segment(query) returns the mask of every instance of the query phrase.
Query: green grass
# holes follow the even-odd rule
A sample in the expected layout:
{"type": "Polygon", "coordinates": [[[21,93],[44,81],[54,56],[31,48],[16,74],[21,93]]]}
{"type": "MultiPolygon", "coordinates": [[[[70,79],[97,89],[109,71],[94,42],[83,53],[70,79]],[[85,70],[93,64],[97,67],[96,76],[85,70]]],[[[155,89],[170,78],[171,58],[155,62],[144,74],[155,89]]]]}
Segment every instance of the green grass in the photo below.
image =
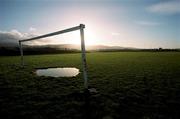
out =
{"type": "Polygon", "coordinates": [[[96,88],[99,93],[91,96],[86,96],[80,91],[83,91],[83,83],[82,72],[77,77],[69,78],[63,78],[41,77],[36,76],[34,72],[35,68],[48,67],[74,67],[78,68],[82,71],[81,58],[81,54],[69,54],[25,56],[25,63],[26,65],[24,69],[20,67],[20,57],[16,56],[0,57],[0,112],[1,117],[10,118],[39,119],[47,119],[51,118],[58,119],[79,119],[83,118],[96,119],[126,119],[130,118],[135,119],[178,119],[180,115],[180,52],[110,52],[106,53],[88,53],[87,56],[89,85],[96,88]]]}

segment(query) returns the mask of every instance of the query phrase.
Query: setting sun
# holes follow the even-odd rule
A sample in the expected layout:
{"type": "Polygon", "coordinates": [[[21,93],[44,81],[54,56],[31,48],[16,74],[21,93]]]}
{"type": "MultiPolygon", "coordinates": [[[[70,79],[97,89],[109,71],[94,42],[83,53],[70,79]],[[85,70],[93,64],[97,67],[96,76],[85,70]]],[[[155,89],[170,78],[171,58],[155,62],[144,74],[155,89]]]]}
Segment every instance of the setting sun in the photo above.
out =
{"type": "MultiPolygon", "coordinates": [[[[81,43],[80,35],[80,31],[72,31],[74,32],[70,32],[65,34],[49,37],[51,38],[47,38],[49,39],[47,43],[46,41],[45,44],[73,44],[80,45],[81,43]]],[[[85,43],[87,45],[98,45],[99,41],[98,40],[98,32],[95,28],[93,31],[92,27],[89,26],[91,25],[85,25],[84,33],[85,43]]],[[[45,38],[44,41],[46,40],[45,38]]]]}

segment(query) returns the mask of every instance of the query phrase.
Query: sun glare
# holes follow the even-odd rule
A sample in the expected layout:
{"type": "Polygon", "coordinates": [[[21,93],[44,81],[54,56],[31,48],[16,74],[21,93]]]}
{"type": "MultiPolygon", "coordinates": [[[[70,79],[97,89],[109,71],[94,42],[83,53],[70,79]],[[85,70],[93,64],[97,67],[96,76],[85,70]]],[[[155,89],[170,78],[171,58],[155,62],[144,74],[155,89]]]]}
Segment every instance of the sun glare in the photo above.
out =
{"type": "MultiPolygon", "coordinates": [[[[73,32],[61,35],[54,36],[49,39],[51,39],[49,43],[48,41],[48,44],[74,44],[79,45],[81,44],[80,31],[75,31],[73,32]]],[[[84,32],[85,45],[95,45],[97,44],[96,40],[97,38],[95,34],[91,31],[85,29],[84,32]]]]}

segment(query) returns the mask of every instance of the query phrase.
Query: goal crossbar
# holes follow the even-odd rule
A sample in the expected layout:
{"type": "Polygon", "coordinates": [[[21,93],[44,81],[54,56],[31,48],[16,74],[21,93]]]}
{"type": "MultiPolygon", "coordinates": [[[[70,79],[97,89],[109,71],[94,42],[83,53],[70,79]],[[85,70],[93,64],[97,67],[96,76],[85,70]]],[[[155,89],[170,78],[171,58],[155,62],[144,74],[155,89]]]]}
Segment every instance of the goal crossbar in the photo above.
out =
{"type": "Polygon", "coordinates": [[[27,39],[21,40],[18,41],[21,42],[30,41],[43,38],[52,36],[61,34],[73,31],[78,30],[82,27],[84,28],[86,27],[82,24],[81,24],[78,26],[74,27],[63,30],[51,33],[39,36],[27,39]],[[81,25],[82,25],[82,26],[81,27],[81,25]]]}
{"type": "Polygon", "coordinates": [[[70,28],[55,32],[39,36],[27,39],[19,40],[19,45],[21,57],[21,65],[24,66],[23,50],[22,43],[25,42],[39,39],[52,36],[61,34],[74,31],[76,30],[80,30],[81,44],[81,50],[82,58],[83,72],[84,82],[84,86],[87,90],[88,86],[87,71],[86,54],[85,47],[84,34],[84,30],[85,26],[84,24],[80,24],[79,26],[72,27],[70,28]]]}

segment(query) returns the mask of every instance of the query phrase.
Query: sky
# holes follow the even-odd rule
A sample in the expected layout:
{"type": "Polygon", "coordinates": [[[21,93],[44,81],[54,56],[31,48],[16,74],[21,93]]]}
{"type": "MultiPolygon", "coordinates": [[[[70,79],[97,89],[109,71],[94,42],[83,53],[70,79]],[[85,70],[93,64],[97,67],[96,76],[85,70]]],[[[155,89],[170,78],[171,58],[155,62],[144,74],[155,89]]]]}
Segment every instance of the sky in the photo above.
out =
{"type": "MultiPolygon", "coordinates": [[[[180,0],[0,0],[0,44],[16,43],[20,39],[24,39],[39,35],[57,31],[72,27],[77,26],[82,23],[86,25],[85,32],[85,41],[86,45],[101,45],[120,46],[125,47],[148,48],[180,48],[180,0]]],[[[80,34],[78,30],[73,32],[47,38],[40,40],[28,42],[32,45],[57,44],[80,44],[80,34]]]]}

